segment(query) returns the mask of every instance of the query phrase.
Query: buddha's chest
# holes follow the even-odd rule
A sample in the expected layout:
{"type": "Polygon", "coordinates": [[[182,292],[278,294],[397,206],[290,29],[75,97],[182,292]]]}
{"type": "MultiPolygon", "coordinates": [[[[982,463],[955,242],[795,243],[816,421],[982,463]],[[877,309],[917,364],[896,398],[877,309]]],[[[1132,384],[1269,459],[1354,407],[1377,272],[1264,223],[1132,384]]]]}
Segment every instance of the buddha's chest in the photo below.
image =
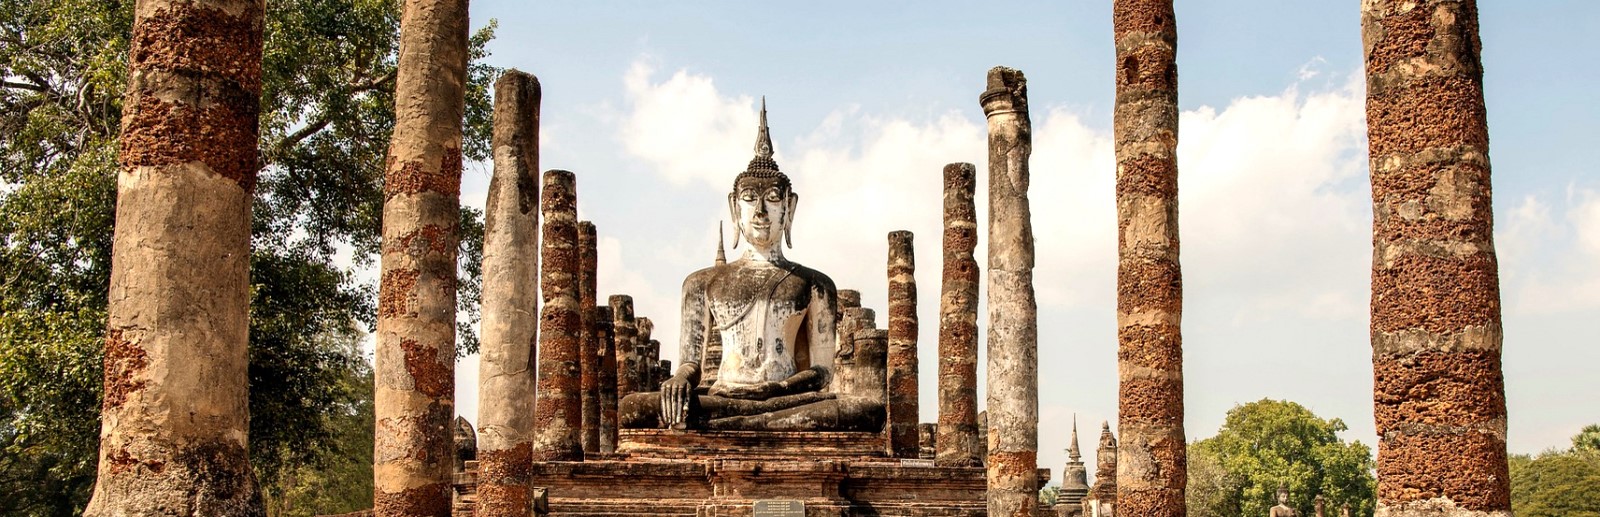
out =
{"type": "Polygon", "coordinates": [[[707,301],[714,317],[720,326],[728,326],[753,315],[766,319],[771,318],[783,319],[805,312],[810,302],[811,291],[806,282],[782,268],[743,268],[732,271],[712,281],[707,289],[707,301]]]}

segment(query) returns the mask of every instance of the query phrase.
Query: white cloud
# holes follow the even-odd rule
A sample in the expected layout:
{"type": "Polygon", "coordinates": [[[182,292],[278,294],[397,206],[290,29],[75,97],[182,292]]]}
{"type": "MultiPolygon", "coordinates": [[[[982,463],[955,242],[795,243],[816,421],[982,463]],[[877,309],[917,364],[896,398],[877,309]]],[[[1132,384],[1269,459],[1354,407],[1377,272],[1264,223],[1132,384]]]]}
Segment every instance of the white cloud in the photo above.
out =
{"type": "Polygon", "coordinates": [[[626,151],[652,164],[656,171],[675,184],[682,185],[698,179],[717,185],[725,183],[724,172],[730,164],[742,164],[750,158],[757,117],[752,107],[755,101],[750,96],[724,97],[719,95],[711,78],[679,70],[664,82],[654,83],[655,67],[645,59],[633,63],[623,79],[628,98],[627,114],[621,122],[620,136],[626,151]]]}

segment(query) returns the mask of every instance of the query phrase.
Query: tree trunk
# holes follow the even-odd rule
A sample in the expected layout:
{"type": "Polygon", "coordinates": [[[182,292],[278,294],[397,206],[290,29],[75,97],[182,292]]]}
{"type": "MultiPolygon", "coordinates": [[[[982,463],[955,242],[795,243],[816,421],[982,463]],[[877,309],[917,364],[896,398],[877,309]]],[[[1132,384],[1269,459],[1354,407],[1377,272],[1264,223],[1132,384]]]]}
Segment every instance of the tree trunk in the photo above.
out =
{"type": "Polygon", "coordinates": [[[1367,116],[1374,215],[1371,317],[1375,419],[1379,435],[1377,516],[1510,516],[1504,384],[1501,363],[1502,336],[1497,262],[1493,244],[1490,173],[1476,4],[1473,0],[1362,1],[1367,86],[1367,116]]]}
{"type": "Polygon", "coordinates": [[[381,266],[375,370],[375,400],[374,513],[378,516],[438,516],[450,513],[451,494],[457,256],[459,235],[459,195],[462,164],[461,148],[467,62],[468,21],[467,0],[406,0],[403,7],[396,88],[396,118],[385,171],[381,266]]]}
{"type": "Polygon", "coordinates": [[[511,69],[496,82],[493,140],[494,165],[485,212],[486,224],[483,256],[482,329],[478,429],[478,486],[477,515],[484,517],[523,516],[531,514],[531,446],[533,430],[534,365],[539,301],[535,279],[538,271],[539,226],[538,137],[540,86],[535,76],[511,69]]]}
{"type": "Polygon", "coordinates": [[[140,1],[136,6],[119,160],[118,193],[109,295],[101,439],[97,480],[86,516],[265,515],[265,510],[248,455],[248,319],[252,190],[256,181],[264,3],[259,0],[140,1]]]}
{"type": "Polygon", "coordinates": [[[1118,513],[1157,517],[1180,517],[1185,514],[1186,464],[1181,336],[1182,282],[1179,255],[1176,152],[1178,125],[1176,50],[1177,39],[1172,0],[1118,0],[1114,3],[1113,24],[1117,57],[1115,123],[1116,187],[1119,245],[1118,286],[1119,430],[1122,436],[1118,451],[1117,500],[1118,513]]]}

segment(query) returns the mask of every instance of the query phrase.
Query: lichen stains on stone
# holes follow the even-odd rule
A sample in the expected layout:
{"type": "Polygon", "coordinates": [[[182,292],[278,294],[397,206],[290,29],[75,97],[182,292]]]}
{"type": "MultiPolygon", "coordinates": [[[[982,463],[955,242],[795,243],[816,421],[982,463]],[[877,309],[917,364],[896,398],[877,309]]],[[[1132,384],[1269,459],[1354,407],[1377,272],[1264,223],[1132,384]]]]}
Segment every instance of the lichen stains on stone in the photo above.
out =
{"type": "MultiPolygon", "coordinates": [[[[120,144],[119,161],[123,167],[158,167],[193,162],[203,163],[214,173],[237,182],[247,191],[254,191],[259,165],[257,152],[259,104],[254,94],[238,91],[208,99],[204,106],[164,102],[151,92],[136,92],[134,104],[127,111],[120,144]]],[[[145,84],[144,89],[151,89],[157,85],[145,84]]]]}
{"type": "Polygon", "coordinates": [[[454,391],[454,380],[451,366],[439,360],[438,355],[439,347],[429,344],[422,344],[414,340],[407,339],[400,342],[405,354],[405,368],[412,378],[416,390],[429,397],[440,398],[450,396],[454,391]]]}
{"type": "Polygon", "coordinates": [[[114,329],[107,334],[104,351],[104,393],[103,408],[108,411],[119,408],[125,403],[132,392],[143,389],[146,384],[144,380],[136,380],[137,376],[148,366],[148,358],[146,352],[139,346],[124,339],[124,330],[114,329]]]}
{"type": "Polygon", "coordinates": [[[132,69],[155,69],[193,74],[198,73],[205,77],[221,79],[246,92],[257,93],[261,88],[263,38],[261,5],[249,2],[245,12],[236,17],[222,10],[203,6],[193,2],[174,2],[140,18],[134,26],[131,42],[130,59],[132,69]]]}
{"type": "Polygon", "coordinates": [[[433,168],[432,172],[419,161],[410,161],[395,165],[391,156],[385,174],[385,200],[398,195],[413,195],[423,193],[431,193],[447,196],[453,199],[459,197],[462,167],[462,156],[459,147],[447,147],[437,168],[433,168]]]}

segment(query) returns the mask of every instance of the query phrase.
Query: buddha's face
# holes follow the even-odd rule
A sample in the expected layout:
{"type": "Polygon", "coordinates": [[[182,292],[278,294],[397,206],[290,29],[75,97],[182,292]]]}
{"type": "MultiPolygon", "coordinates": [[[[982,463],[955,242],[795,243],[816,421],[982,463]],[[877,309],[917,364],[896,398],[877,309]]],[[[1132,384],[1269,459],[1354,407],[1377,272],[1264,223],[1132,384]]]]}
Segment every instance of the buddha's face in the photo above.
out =
{"type": "Polygon", "coordinates": [[[778,248],[788,231],[797,196],[789,191],[779,178],[746,178],[739,181],[729,198],[731,215],[737,225],[740,236],[758,250],[769,250],[778,248]]]}
{"type": "Polygon", "coordinates": [[[1287,505],[1288,499],[1288,494],[1282,490],[1277,493],[1277,500],[1279,505],[1287,505]]]}

